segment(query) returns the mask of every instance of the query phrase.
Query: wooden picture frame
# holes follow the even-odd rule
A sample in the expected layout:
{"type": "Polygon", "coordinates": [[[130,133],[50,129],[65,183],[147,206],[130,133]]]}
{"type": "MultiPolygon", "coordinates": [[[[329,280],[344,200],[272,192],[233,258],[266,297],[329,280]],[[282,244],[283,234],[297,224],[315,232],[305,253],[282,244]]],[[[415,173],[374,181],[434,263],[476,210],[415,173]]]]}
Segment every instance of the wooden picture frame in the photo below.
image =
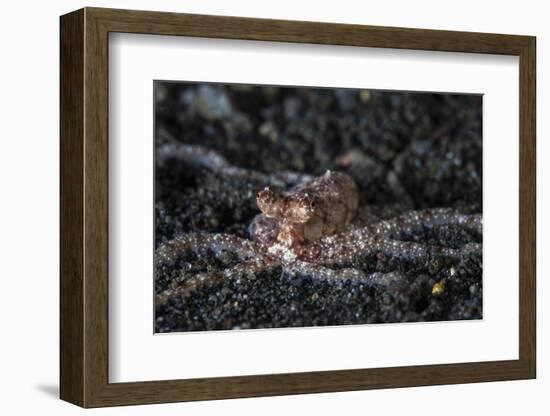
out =
{"type": "Polygon", "coordinates": [[[428,30],[183,14],[91,8],[84,8],[61,17],[61,152],[60,341],[60,395],[62,399],[83,407],[91,407],[342,391],[536,378],[535,276],[536,228],[535,152],[535,37],[524,36],[428,30]],[[109,383],[108,373],[108,33],[115,32],[355,46],[511,55],[520,56],[520,141],[518,149],[520,157],[519,328],[519,359],[515,360],[298,373],[123,383],[109,383]]]}

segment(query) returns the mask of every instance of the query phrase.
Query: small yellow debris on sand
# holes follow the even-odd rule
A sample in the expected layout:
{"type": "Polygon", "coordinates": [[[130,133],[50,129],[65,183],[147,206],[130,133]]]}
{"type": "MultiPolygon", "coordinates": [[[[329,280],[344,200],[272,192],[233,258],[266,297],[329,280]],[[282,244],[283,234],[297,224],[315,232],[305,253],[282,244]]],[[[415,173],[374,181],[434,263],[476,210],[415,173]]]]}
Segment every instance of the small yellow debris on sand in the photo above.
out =
{"type": "Polygon", "coordinates": [[[432,294],[436,295],[441,294],[444,290],[445,283],[444,280],[441,281],[433,285],[432,290],[432,294]]]}

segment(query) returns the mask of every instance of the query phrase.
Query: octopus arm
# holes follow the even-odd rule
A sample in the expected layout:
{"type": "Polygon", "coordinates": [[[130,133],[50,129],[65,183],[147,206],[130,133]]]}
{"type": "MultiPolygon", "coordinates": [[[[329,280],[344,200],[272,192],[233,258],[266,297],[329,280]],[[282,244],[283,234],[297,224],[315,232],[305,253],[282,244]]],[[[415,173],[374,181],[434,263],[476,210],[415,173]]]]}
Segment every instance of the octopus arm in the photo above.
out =
{"type": "Polygon", "coordinates": [[[462,250],[460,249],[449,248],[406,241],[402,241],[382,239],[373,241],[373,248],[375,252],[384,254],[391,257],[395,257],[413,261],[419,259],[423,259],[428,257],[447,258],[456,262],[460,260],[462,256],[462,250]]]}
{"type": "Polygon", "coordinates": [[[381,221],[375,224],[371,225],[371,232],[379,236],[398,238],[404,234],[416,231],[421,231],[425,228],[430,228],[438,226],[453,225],[459,226],[467,231],[481,236],[483,223],[482,220],[482,215],[478,214],[467,215],[459,212],[453,209],[445,208],[439,208],[437,209],[431,209],[416,211],[412,211],[389,220],[381,221]]]}
{"type": "Polygon", "coordinates": [[[241,168],[231,164],[226,158],[217,152],[201,146],[178,143],[168,143],[161,146],[157,149],[157,165],[163,167],[167,160],[174,159],[187,165],[196,168],[205,168],[216,174],[244,179],[251,180],[272,186],[278,186],[293,185],[309,181],[313,178],[311,175],[289,171],[284,171],[273,174],[267,174],[262,172],[249,169],[241,168]]]}
{"type": "Polygon", "coordinates": [[[195,293],[202,290],[206,290],[224,282],[241,278],[246,278],[253,279],[258,274],[267,269],[277,265],[274,263],[261,258],[244,261],[228,269],[201,273],[187,279],[176,287],[168,289],[156,295],[155,306],[157,310],[170,302],[178,299],[183,300],[187,299],[195,293]]]}
{"type": "Polygon", "coordinates": [[[228,234],[187,233],[189,234],[182,234],[173,239],[159,246],[155,252],[155,267],[170,266],[174,265],[179,257],[186,252],[197,252],[211,250],[217,255],[222,251],[229,251],[236,254],[241,259],[246,259],[253,258],[257,252],[255,243],[237,236],[228,234]]]}
{"type": "Polygon", "coordinates": [[[333,269],[317,264],[310,263],[302,261],[296,261],[282,265],[285,273],[312,277],[319,280],[332,282],[349,280],[350,281],[368,285],[388,285],[394,282],[406,282],[406,277],[401,273],[397,272],[381,273],[382,272],[368,273],[357,269],[351,268],[333,269]]]}
{"type": "Polygon", "coordinates": [[[406,241],[399,241],[376,236],[371,237],[358,231],[347,234],[341,234],[337,236],[326,238],[305,247],[301,254],[301,259],[306,261],[325,266],[334,266],[352,264],[359,259],[381,253],[387,256],[413,261],[430,257],[447,259],[455,263],[459,262],[466,252],[481,252],[481,244],[475,243],[470,243],[459,249],[436,246],[406,241]]]}

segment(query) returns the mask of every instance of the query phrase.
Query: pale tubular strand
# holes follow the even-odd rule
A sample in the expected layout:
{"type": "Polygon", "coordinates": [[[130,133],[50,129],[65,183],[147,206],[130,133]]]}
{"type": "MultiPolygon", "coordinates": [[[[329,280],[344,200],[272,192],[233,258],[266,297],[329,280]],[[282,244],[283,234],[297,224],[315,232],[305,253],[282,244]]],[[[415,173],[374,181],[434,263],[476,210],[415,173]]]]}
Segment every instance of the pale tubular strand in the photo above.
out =
{"type": "Polygon", "coordinates": [[[467,231],[481,236],[482,232],[483,223],[481,214],[463,214],[453,209],[447,208],[436,208],[409,212],[398,216],[392,219],[380,221],[367,227],[374,235],[385,237],[398,238],[407,233],[411,233],[415,231],[421,231],[425,228],[432,228],[438,226],[444,226],[455,225],[460,227],[467,231]]]}
{"type": "Polygon", "coordinates": [[[258,259],[250,259],[228,269],[201,273],[187,279],[175,288],[167,289],[156,295],[155,302],[155,306],[157,310],[171,301],[178,298],[185,299],[197,292],[202,290],[211,288],[221,283],[242,278],[251,280],[255,279],[258,274],[277,264],[260,258],[258,259]]]}
{"type": "Polygon", "coordinates": [[[197,145],[193,145],[177,143],[170,143],[160,146],[157,150],[157,165],[161,167],[170,159],[175,159],[184,163],[188,166],[207,169],[214,173],[225,176],[230,176],[262,183],[265,185],[280,186],[297,184],[309,181],[313,179],[312,175],[297,172],[285,171],[269,174],[249,169],[241,168],[231,164],[226,158],[217,152],[197,145]]]}
{"type": "Polygon", "coordinates": [[[237,255],[239,259],[247,259],[255,257],[257,252],[255,243],[231,234],[188,233],[182,234],[167,242],[160,245],[155,252],[155,266],[158,267],[174,265],[178,258],[186,252],[197,252],[211,250],[217,255],[222,251],[228,251],[237,255]]]}
{"type": "Polygon", "coordinates": [[[317,264],[301,261],[296,261],[283,264],[283,271],[286,273],[310,276],[318,280],[332,282],[349,280],[355,282],[368,285],[388,285],[394,282],[402,282],[407,280],[403,273],[397,272],[381,273],[383,272],[367,273],[360,270],[351,268],[333,269],[317,264]]]}

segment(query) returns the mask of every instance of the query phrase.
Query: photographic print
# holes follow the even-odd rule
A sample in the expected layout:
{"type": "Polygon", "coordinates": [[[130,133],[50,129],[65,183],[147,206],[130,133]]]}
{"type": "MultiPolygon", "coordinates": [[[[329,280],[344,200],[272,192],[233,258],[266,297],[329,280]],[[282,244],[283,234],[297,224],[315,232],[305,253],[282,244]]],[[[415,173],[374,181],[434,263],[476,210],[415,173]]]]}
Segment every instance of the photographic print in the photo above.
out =
{"type": "Polygon", "coordinates": [[[60,17],[60,306],[60,399],[84,408],[514,380],[536,379],[536,38],[532,36],[187,14],[85,7],[60,17]]]}
{"type": "Polygon", "coordinates": [[[327,326],[482,319],[482,96],[470,94],[164,81],[154,81],[155,206],[154,281],[155,311],[154,333],[198,331],[327,326]]]}

